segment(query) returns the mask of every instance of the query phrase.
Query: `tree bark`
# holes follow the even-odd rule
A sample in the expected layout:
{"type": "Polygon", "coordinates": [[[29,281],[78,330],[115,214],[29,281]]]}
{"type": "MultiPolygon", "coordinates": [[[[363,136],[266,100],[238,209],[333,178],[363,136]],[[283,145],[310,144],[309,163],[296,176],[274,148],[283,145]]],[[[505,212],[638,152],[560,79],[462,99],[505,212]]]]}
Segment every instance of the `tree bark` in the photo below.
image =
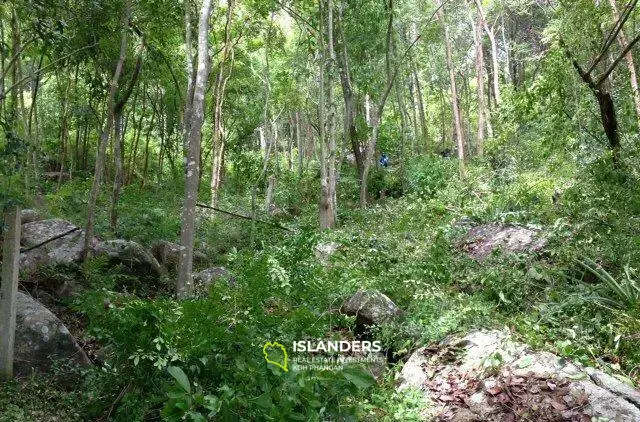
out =
{"type": "Polygon", "coordinates": [[[16,323],[16,298],[18,283],[21,228],[20,211],[20,206],[12,206],[4,211],[4,233],[0,307],[0,379],[7,381],[13,377],[14,344],[16,323]]]}
{"type": "Polygon", "coordinates": [[[121,38],[119,58],[112,78],[110,84],[107,105],[107,114],[103,128],[100,137],[96,159],[93,183],[87,207],[87,217],[83,250],[83,256],[87,257],[90,251],[94,232],[94,227],[95,209],[99,193],[101,183],[101,179],[104,171],[106,150],[111,131],[114,123],[115,103],[115,98],[126,55],[127,43],[127,37],[131,12],[132,0],[126,0],[125,2],[121,28],[121,38]]]}
{"type": "Polygon", "coordinates": [[[335,162],[336,146],[334,128],[333,69],[336,57],[334,45],[333,0],[326,0],[326,27],[327,41],[325,47],[324,36],[324,19],[325,11],[322,6],[323,0],[320,4],[320,16],[321,28],[319,32],[320,65],[319,72],[319,101],[318,105],[320,154],[321,187],[319,207],[319,217],[321,230],[335,228],[336,220],[336,171],[335,162]],[[325,90],[327,94],[327,100],[325,104],[325,90]],[[327,127],[325,132],[325,118],[327,127]],[[328,109],[329,115],[325,116],[328,109]]]}
{"type": "Polygon", "coordinates": [[[204,100],[209,68],[208,43],[209,21],[212,11],[212,0],[203,0],[198,28],[198,60],[193,99],[191,110],[192,117],[189,129],[188,146],[186,169],[185,196],[182,215],[182,225],[180,242],[181,246],[178,268],[178,274],[176,290],[178,299],[191,296],[193,289],[192,273],[194,244],[195,240],[195,217],[200,169],[201,130],[204,119],[204,100]]]}
{"type": "Polygon", "coordinates": [[[190,3],[188,0],[184,0],[183,4],[185,16],[185,36],[186,58],[187,90],[184,107],[183,118],[183,154],[188,150],[189,126],[191,123],[191,114],[194,91],[194,83],[196,76],[193,61],[194,61],[192,39],[192,28],[190,8],[190,3]]]}

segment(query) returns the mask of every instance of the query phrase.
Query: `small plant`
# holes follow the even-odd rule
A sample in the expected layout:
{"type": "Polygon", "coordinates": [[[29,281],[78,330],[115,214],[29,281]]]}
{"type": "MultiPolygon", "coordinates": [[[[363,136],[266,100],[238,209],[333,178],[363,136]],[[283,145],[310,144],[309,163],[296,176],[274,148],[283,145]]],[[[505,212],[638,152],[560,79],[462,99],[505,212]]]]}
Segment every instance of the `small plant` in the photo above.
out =
{"type": "Polygon", "coordinates": [[[163,408],[162,415],[168,421],[178,420],[205,421],[215,416],[220,408],[220,403],[217,397],[212,395],[205,395],[200,387],[195,382],[196,391],[193,391],[189,378],[181,368],[176,366],[170,366],[167,370],[170,375],[175,379],[176,384],[170,388],[167,394],[169,399],[163,408]]]}
{"type": "Polygon", "coordinates": [[[640,309],[640,285],[636,278],[635,270],[626,265],[624,267],[624,275],[622,279],[617,280],[598,264],[589,259],[577,261],[582,267],[596,277],[602,282],[610,296],[601,296],[599,295],[595,297],[597,303],[609,309],[634,312],[640,309]]]}

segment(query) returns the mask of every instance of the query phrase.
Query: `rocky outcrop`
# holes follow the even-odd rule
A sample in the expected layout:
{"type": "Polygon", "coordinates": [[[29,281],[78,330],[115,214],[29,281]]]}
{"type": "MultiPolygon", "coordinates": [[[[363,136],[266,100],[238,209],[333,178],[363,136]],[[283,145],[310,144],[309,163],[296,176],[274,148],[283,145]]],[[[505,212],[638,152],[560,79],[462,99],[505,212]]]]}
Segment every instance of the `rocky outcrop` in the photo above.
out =
{"type": "Polygon", "coordinates": [[[347,315],[356,317],[356,325],[363,327],[382,324],[390,321],[403,313],[395,304],[392,300],[378,290],[359,290],[341,306],[341,312],[347,315]]]}
{"type": "Polygon", "coordinates": [[[50,369],[53,361],[57,359],[70,360],[79,365],[85,366],[92,365],[84,352],[70,333],[66,326],[51,312],[37,301],[22,292],[18,292],[16,298],[17,302],[16,329],[14,367],[14,371],[17,376],[28,376],[33,370],[40,371],[46,371],[50,369]]]}
{"type": "Polygon", "coordinates": [[[479,261],[483,260],[493,253],[494,250],[500,250],[506,253],[537,252],[544,248],[547,243],[547,239],[540,236],[539,230],[520,226],[506,225],[492,223],[471,228],[461,242],[461,248],[472,258],[479,261]]]}
{"type": "MultiPolygon", "coordinates": [[[[161,265],[168,269],[177,269],[180,256],[181,246],[175,243],[166,241],[160,241],[153,246],[151,250],[153,255],[161,265]]],[[[195,264],[203,262],[206,258],[204,254],[198,251],[194,251],[193,259],[195,264]]]]}
{"type": "Polygon", "coordinates": [[[400,390],[411,387],[420,388],[432,403],[429,416],[440,420],[467,421],[512,421],[523,420],[554,421],[558,420],[579,421],[603,420],[614,421],[640,421],[639,391],[612,376],[590,368],[583,368],[551,353],[532,351],[528,346],[512,340],[508,332],[498,331],[475,331],[463,337],[453,337],[439,344],[417,350],[405,364],[400,375],[400,390]]]}
{"type": "Polygon", "coordinates": [[[35,249],[29,250],[21,254],[20,259],[21,269],[26,269],[30,273],[42,265],[57,264],[58,263],[67,264],[78,262],[82,259],[84,232],[72,223],[68,221],[60,219],[49,219],[26,223],[22,225],[21,240],[21,244],[26,248],[38,245],[48,240],[53,239],[63,234],[67,234],[35,249]]]}
{"type": "Polygon", "coordinates": [[[145,276],[160,277],[166,274],[166,270],[162,267],[153,255],[141,245],[135,242],[119,239],[100,242],[92,249],[95,256],[105,256],[113,263],[121,264],[133,274],[140,276],[145,276]]]}
{"type": "Polygon", "coordinates": [[[21,223],[24,224],[29,223],[40,220],[40,215],[36,210],[30,209],[21,209],[20,213],[21,215],[21,223]]]}

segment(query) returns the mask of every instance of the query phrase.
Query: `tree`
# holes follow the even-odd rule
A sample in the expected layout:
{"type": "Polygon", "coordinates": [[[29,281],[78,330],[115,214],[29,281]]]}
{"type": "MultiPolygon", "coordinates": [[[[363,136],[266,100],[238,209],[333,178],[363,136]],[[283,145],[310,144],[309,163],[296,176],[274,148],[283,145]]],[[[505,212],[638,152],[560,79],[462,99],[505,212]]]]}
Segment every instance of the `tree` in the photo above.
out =
{"type": "Polygon", "coordinates": [[[231,43],[231,28],[235,4],[235,0],[228,0],[227,9],[226,20],[224,32],[224,42],[215,82],[213,97],[214,104],[213,121],[213,136],[211,152],[212,160],[211,169],[212,173],[211,177],[210,188],[211,195],[210,202],[211,208],[216,206],[220,182],[221,171],[225,147],[225,143],[223,131],[223,106],[225,95],[226,86],[231,74],[231,69],[225,76],[227,61],[230,55],[233,56],[233,46],[231,43]]]}
{"type": "Polygon", "coordinates": [[[319,207],[319,217],[321,229],[329,229],[334,227],[336,223],[336,197],[335,193],[336,183],[335,155],[336,151],[335,137],[333,131],[334,110],[333,97],[333,80],[332,76],[335,57],[333,29],[333,0],[327,0],[326,7],[323,0],[319,3],[319,13],[321,26],[318,32],[319,55],[318,90],[319,94],[318,105],[318,127],[320,150],[320,181],[321,187],[319,207]],[[326,13],[326,28],[327,40],[325,48],[324,32],[323,26],[326,13]],[[325,101],[325,91],[328,96],[328,101],[325,101]],[[326,115],[326,109],[330,111],[327,119],[326,115]]]}
{"type": "Polygon", "coordinates": [[[618,166],[620,151],[620,138],[617,115],[611,91],[606,85],[607,80],[616,67],[632,48],[640,39],[640,33],[633,38],[611,64],[598,76],[593,75],[596,68],[604,62],[609,53],[611,46],[618,36],[626,22],[629,18],[638,0],[631,0],[624,12],[616,22],[613,29],[604,42],[596,56],[591,62],[590,66],[585,71],[561,37],[559,41],[567,57],[571,62],[582,80],[595,96],[599,107],[601,123],[608,140],[608,147],[612,154],[614,165],[618,166]]]}
{"type": "Polygon", "coordinates": [[[482,0],[475,0],[475,2],[478,14],[478,25],[484,29],[489,39],[491,48],[492,77],[493,87],[493,91],[496,103],[499,105],[501,101],[500,86],[499,81],[500,75],[498,61],[498,49],[494,29],[488,25],[482,5],[482,0]]]}
{"type": "Polygon", "coordinates": [[[94,226],[95,210],[105,165],[105,159],[107,146],[114,123],[116,100],[116,94],[126,55],[127,45],[127,37],[131,15],[132,4],[132,0],[125,0],[121,26],[120,51],[119,56],[109,87],[106,116],[105,123],[100,136],[95,166],[93,182],[87,207],[87,214],[83,252],[85,258],[89,254],[92,243],[94,231],[94,226]]]}
{"type": "MultiPolygon", "coordinates": [[[[630,83],[635,104],[636,112],[638,118],[638,122],[640,125],[640,91],[638,85],[638,79],[635,65],[632,52],[630,49],[625,55],[625,59],[627,64],[630,78],[630,83]]],[[[627,48],[629,42],[624,32],[621,28],[618,34],[618,42],[623,50],[627,48]]],[[[616,0],[609,0],[612,10],[613,16],[616,22],[620,20],[620,15],[617,7],[616,0]]]]}
{"type": "Polygon", "coordinates": [[[465,171],[465,166],[464,137],[463,137],[461,121],[457,86],[452,56],[452,48],[448,25],[445,19],[444,9],[442,0],[436,0],[438,19],[442,22],[444,30],[444,37],[446,65],[449,72],[451,95],[451,101],[454,119],[454,128],[457,145],[460,175],[464,177],[465,171]]]}
{"type": "Polygon", "coordinates": [[[114,141],[114,149],[115,171],[111,206],[110,221],[110,229],[115,232],[117,230],[118,210],[118,202],[124,179],[124,144],[123,117],[124,109],[138,81],[142,65],[142,54],[144,50],[145,43],[144,38],[141,41],[138,51],[134,69],[128,85],[114,106],[114,122],[115,126],[114,141]]]}
{"type": "Polygon", "coordinates": [[[195,238],[195,218],[200,170],[201,131],[204,118],[204,99],[209,70],[208,40],[209,22],[212,11],[212,0],[203,0],[198,27],[198,51],[196,76],[194,87],[193,101],[191,105],[191,121],[189,127],[188,146],[186,168],[185,196],[182,214],[182,225],[180,239],[180,254],[178,266],[178,274],[176,290],[178,299],[190,296],[193,290],[192,272],[193,260],[193,253],[195,238]]]}
{"type": "Polygon", "coordinates": [[[472,25],[474,32],[476,51],[475,60],[477,83],[478,118],[477,129],[477,150],[476,152],[479,157],[482,157],[484,153],[484,145],[485,125],[490,125],[487,107],[486,104],[484,86],[484,58],[482,42],[482,22],[483,20],[479,11],[477,17],[477,22],[474,24],[472,19],[472,25]]]}

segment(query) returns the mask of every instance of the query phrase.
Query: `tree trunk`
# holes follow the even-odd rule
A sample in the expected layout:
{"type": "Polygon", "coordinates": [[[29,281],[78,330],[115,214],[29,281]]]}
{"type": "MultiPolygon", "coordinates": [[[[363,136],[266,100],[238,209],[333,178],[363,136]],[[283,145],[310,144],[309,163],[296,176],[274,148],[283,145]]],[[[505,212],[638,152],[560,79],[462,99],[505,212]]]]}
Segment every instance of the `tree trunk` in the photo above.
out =
{"type": "Polygon", "coordinates": [[[126,132],[126,128],[123,129],[124,108],[138,80],[142,63],[142,55],[144,48],[144,38],[139,47],[135,67],[128,85],[122,96],[117,102],[114,109],[115,129],[115,133],[113,145],[114,149],[115,168],[110,215],[110,228],[113,232],[117,232],[118,208],[118,204],[124,177],[124,168],[123,164],[124,156],[124,137],[126,132]]]}
{"type": "Polygon", "coordinates": [[[488,112],[486,105],[484,86],[484,53],[482,43],[482,22],[483,20],[479,12],[477,16],[477,21],[474,27],[476,50],[476,55],[475,59],[477,83],[477,98],[478,118],[477,129],[476,152],[479,157],[484,156],[484,146],[485,124],[488,112]]]}
{"type": "Polygon", "coordinates": [[[228,59],[229,53],[232,48],[230,36],[235,0],[228,0],[225,29],[225,37],[224,44],[216,78],[214,90],[213,135],[211,153],[212,157],[210,191],[211,196],[210,203],[210,207],[216,207],[220,182],[220,176],[223,156],[224,152],[223,125],[223,107],[226,83],[231,73],[229,70],[229,76],[225,77],[225,65],[228,59]]]}
{"type": "Polygon", "coordinates": [[[192,271],[195,236],[195,217],[200,167],[200,142],[202,126],[204,119],[204,99],[209,67],[208,45],[209,19],[212,12],[212,0],[203,0],[198,29],[198,60],[193,99],[191,110],[192,117],[189,130],[185,190],[185,197],[182,215],[182,225],[180,242],[181,248],[178,269],[178,274],[176,290],[178,299],[190,296],[193,291],[192,271]]]}
{"type": "Polygon", "coordinates": [[[333,16],[333,0],[326,0],[326,23],[324,14],[323,0],[320,4],[320,20],[321,24],[319,34],[320,63],[319,68],[319,101],[318,105],[319,127],[320,159],[321,185],[319,208],[319,219],[321,229],[330,229],[335,227],[336,221],[336,197],[335,193],[336,187],[336,169],[335,162],[336,146],[334,130],[333,67],[336,59],[334,45],[333,16]],[[324,42],[325,24],[326,25],[327,43],[324,42]],[[325,113],[329,110],[328,117],[325,113]],[[325,91],[327,96],[325,101],[325,91]],[[325,122],[327,126],[325,131],[325,122]]]}
{"type": "MultiPolygon", "coordinates": [[[[144,158],[143,165],[143,170],[142,179],[140,185],[140,189],[144,188],[146,181],[148,172],[149,156],[150,136],[152,131],[156,115],[156,108],[154,104],[153,106],[153,101],[149,98],[152,104],[152,115],[150,123],[146,133],[145,140],[144,158]]],[[[160,166],[159,171],[162,170],[160,166]]]]}
{"type": "Polygon", "coordinates": [[[2,270],[0,308],[0,379],[7,381],[13,377],[14,346],[16,322],[16,298],[19,274],[20,239],[21,235],[20,207],[14,206],[4,210],[4,236],[2,261],[2,270]]]}
{"type": "Polygon", "coordinates": [[[614,163],[618,163],[619,159],[620,143],[617,119],[612,96],[609,92],[602,90],[596,90],[594,92],[600,109],[601,119],[605,133],[609,142],[609,147],[613,155],[614,163]]]}
{"type": "Polygon", "coordinates": [[[300,115],[299,111],[295,111],[295,135],[297,143],[298,153],[298,173],[300,179],[303,174],[304,146],[304,142],[301,136],[300,115]]]}
{"type": "Polygon", "coordinates": [[[107,105],[107,116],[100,137],[95,166],[94,177],[87,208],[87,220],[86,222],[83,255],[85,258],[89,254],[94,232],[94,227],[95,209],[99,193],[101,183],[101,179],[104,171],[106,150],[111,131],[114,123],[115,103],[115,96],[117,91],[118,85],[126,55],[127,43],[127,37],[131,12],[132,0],[126,0],[121,27],[121,38],[119,58],[110,84],[107,105]]]}
{"type": "Polygon", "coordinates": [[[338,7],[338,13],[336,17],[336,29],[341,45],[340,54],[337,55],[337,62],[340,75],[344,104],[345,108],[344,115],[344,127],[345,139],[348,145],[350,145],[356,164],[360,181],[361,184],[364,167],[362,146],[358,137],[358,133],[356,123],[356,109],[350,71],[347,46],[342,25],[342,10],[344,4],[338,7]]]}
{"type": "MultiPolygon", "coordinates": [[[[442,22],[444,29],[445,53],[446,64],[449,71],[449,75],[451,88],[451,97],[454,122],[455,135],[458,148],[459,168],[460,174],[464,178],[465,172],[465,165],[464,140],[462,132],[460,113],[458,98],[457,86],[455,76],[455,70],[453,66],[452,51],[449,29],[445,19],[444,10],[443,6],[438,11],[438,19],[442,22]]],[[[442,6],[442,1],[443,0],[436,0],[438,6],[442,6]]]]}
{"type": "Polygon", "coordinates": [[[194,83],[196,76],[193,63],[194,59],[192,41],[192,29],[190,7],[190,3],[188,0],[184,0],[183,4],[185,16],[185,37],[186,59],[187,87],[187,92],[184,106],[183,121],[183,153],[186,153],[188,148],[189,128],[192,116],[191,116],[194,91],[194,83]]]}
{"type": "Polygon", "coordinates": [[[491,47],[491,54],[493,89],[494,97],[497,105],[501,103],[501,98],[499,82],[499,68],[497,54],[497,45],[494,30],[488,26],[482,5],[482,0],[475,0],[476,7],[478,12],[478,25],[483,27],[489,39],[491,47]]]}
{"type": "Polygon", "coordinates": [[[275,187],[276,181],[275,176],[271,175],[268,180],[267,190],[265,197],[265,213],[271,213],[274,208],[274,197],[275,187]]]}

